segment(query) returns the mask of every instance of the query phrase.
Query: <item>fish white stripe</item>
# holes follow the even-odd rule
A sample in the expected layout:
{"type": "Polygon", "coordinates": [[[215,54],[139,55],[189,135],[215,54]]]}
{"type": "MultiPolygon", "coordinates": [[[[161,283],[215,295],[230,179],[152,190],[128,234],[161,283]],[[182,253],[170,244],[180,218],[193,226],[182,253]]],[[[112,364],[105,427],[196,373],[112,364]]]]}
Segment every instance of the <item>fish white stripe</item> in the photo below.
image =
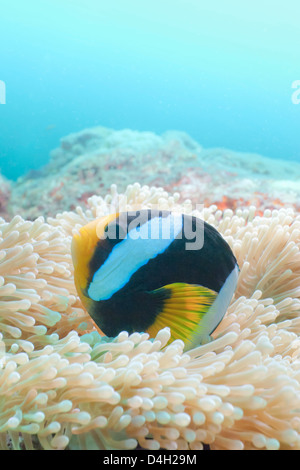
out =
{"type": "Polygon", "coordinates": [[[89,297],[96,301],[106,300],[128,283],[131,277],[137,270],[159,254],[164,252],[182,230],[182,214],[171,214],[167,217],[155,217],[149,220],[144,224],[129,231],[125,239],[115,246],[105,262],[95,273],[89,287],[88,292],[89,297]]]}

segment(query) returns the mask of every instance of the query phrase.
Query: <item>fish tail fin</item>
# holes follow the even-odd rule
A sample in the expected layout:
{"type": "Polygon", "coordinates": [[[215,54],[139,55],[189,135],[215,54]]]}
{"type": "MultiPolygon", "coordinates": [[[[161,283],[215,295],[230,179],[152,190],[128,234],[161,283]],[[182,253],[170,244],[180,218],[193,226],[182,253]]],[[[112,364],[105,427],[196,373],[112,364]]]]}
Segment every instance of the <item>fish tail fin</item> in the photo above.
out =
{"type": "Polygon", "coordinates": [[[216,292],[210,289],[197,285],[193,285],[185,283],[174,283],[162,287],[151,292],[157,299],[161,298],[162,300],[160,312],[157,314],[154,323],[146,330],[152,338],[157,334],[159,330],[167,326],[170,328],[171,334],[170,342],[176,339],[181,339],[185,344],[185,349],[191,348],[194,344],[196,338],[202,337],[205,341],[209,340],[209,336],[210,332],[201,329],[201,322],[212,306],[217,296],[216,292]]]}

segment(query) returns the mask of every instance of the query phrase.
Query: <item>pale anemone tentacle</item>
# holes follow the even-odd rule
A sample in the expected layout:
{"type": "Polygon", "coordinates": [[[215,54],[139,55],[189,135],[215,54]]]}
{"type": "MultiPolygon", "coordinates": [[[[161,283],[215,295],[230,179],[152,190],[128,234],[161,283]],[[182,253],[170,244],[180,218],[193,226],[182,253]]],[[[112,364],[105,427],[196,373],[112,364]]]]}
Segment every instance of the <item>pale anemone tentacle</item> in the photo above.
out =
{"type": "Polygon", "coordinates": [[[161,188],[151,188],[133,184],[121,195],[114,186],[105,198],[94,196],[88,200],[88,208],[60,214],[46,222],[41,217],[30,223],[17,216],[10,222],[0,221],[0,448],[87,449],[132,449],[138,445],[147,449],[184,449],[201,450],[206,443],[212,449],[300,449],[300,217],[291,210],[267,211],[261,216],[255,216],[255,208],[221,212],[214,206],[206,208],[200,213],[188,203],[180,205],[178,193],[170,196],[161,188]],[[120,333],[115,339],[101,338],[93,328],[93,323],[82,307],[75,290],[70,252],[72,233],[92,219],[117,211],[153,206],[200,215],[220,231],[233,250],[241,269],[237,290],[225,317],[214,333],[214,341],[185,352],[183,343],[179,340],[167,345],[170,335],[168,328],[160,331],[153,341],[144,333],[120,333]]]}

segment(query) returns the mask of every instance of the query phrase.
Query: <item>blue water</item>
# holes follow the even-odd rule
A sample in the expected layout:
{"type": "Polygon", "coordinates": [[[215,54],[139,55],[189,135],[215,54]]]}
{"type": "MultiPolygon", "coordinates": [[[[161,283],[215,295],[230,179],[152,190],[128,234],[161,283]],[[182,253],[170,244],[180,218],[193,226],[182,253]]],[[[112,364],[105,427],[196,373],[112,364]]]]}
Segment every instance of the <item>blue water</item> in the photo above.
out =
{"type": "Polygon", "coordinates": [[[300,161],[300,140],[299,136],[300,106],[292,103],[292,82],[300,79],[299,62],[299,30],[300,4],[298,0],[279,2],[268,0],[254,0],[247,2],[234,0],[0,0],[0,79],[6,84],[6,104],[0,106],[0,169],[8,177],[14,179],[30,169],[39,167],[48,161],[50,150],[58,146],[60,137],[90,126],[101,125],[117,129],[128,128],[153,131],[159,133],[171,129],[184,130],[206,147],[224,147],[239,151],[256,152],[272,157],[300,161]]]}

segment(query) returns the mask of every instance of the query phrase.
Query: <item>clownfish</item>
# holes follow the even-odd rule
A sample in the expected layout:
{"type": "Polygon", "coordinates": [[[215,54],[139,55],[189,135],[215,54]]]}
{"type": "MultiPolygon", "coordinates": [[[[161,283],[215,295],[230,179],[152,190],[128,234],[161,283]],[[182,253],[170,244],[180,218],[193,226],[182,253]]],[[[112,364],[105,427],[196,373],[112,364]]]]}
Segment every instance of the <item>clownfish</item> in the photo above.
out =
{"type": "Polygon", "coordinates": [[[239,270],[236,259],[227,243],[215,228],[197,217],[166,211],[155,211],[150,209],[131,212],[122,212],[108,215],[90,222],[74,234],[71,247],[74,270],[75,287],[84,306],[97,325],[106,336],[115,337],[122,331],[133,332],[146,332],[153,338],[161,328],[168,326],[171,332],[171,341],[177,339],[184,340],[186,350],[208,341],[225,314],[236,288],[239,270]]]}

